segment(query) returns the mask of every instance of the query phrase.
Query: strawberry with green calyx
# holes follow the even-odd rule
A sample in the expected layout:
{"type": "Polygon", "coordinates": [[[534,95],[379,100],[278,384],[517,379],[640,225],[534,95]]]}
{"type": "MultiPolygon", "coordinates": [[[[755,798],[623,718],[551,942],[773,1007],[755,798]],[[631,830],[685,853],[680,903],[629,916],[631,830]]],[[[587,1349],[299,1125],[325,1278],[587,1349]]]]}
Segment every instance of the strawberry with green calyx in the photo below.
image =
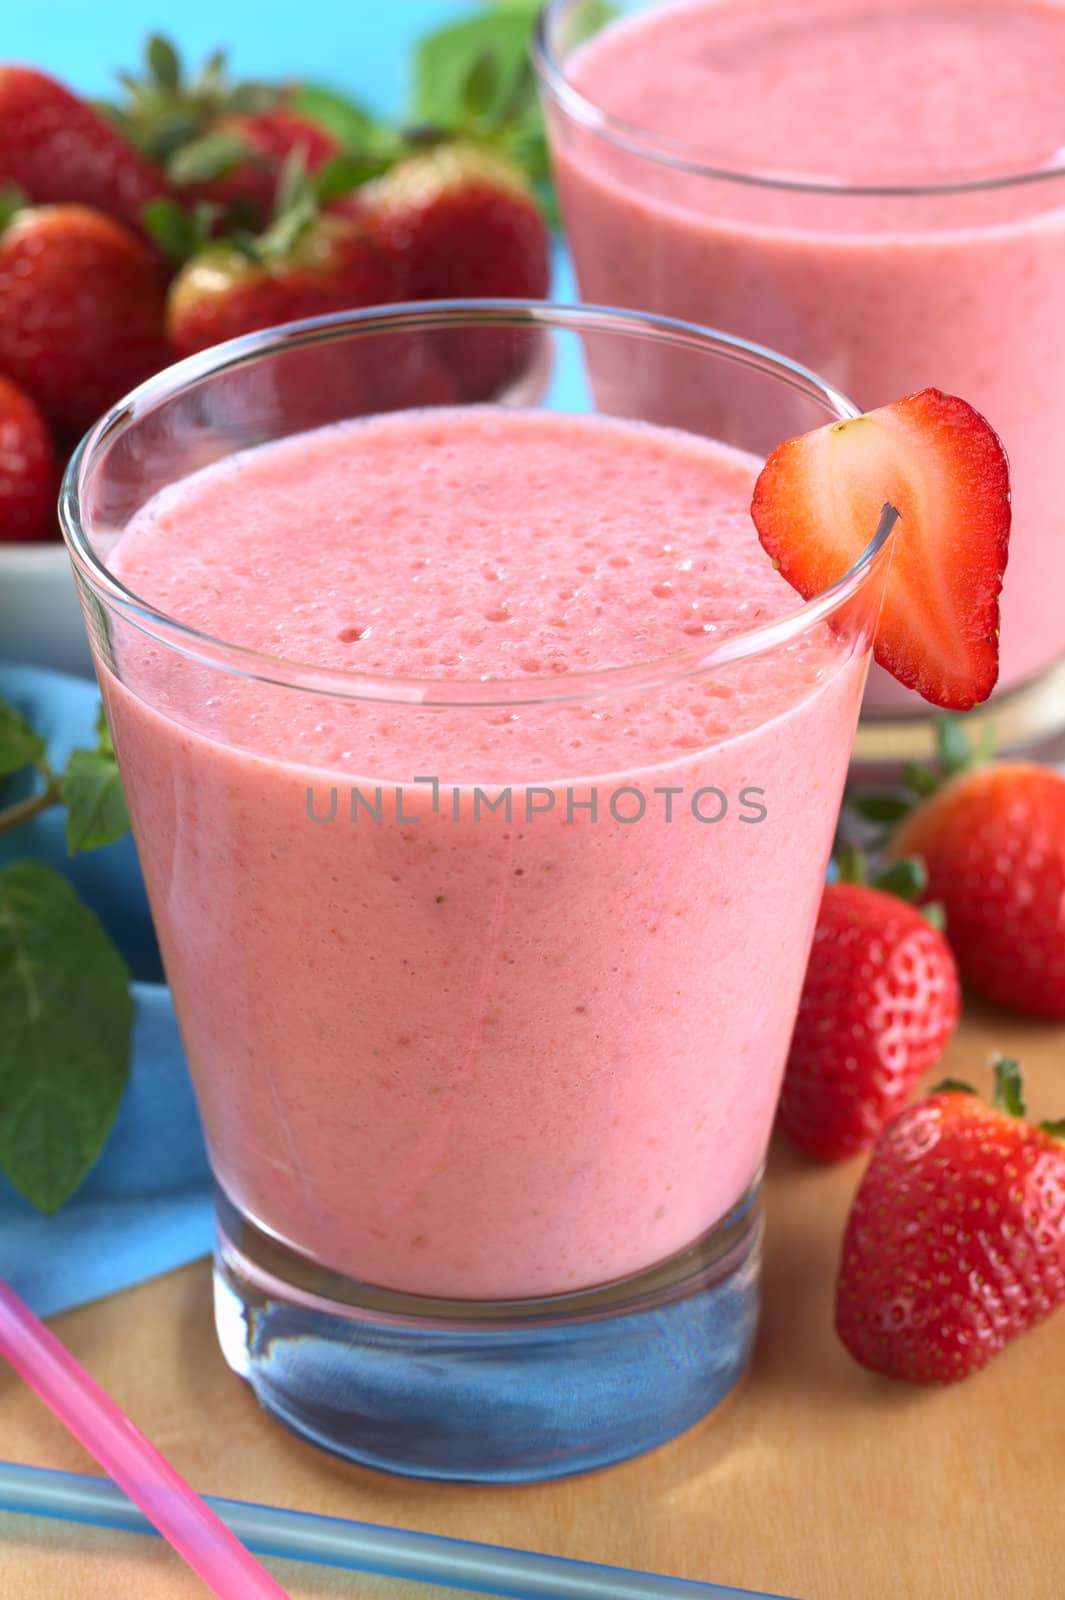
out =
{"type": "Polygon", "coordinates": [[[995,1105],[987,1106],[965,1085],[949,1082],[898,1116],[882,1133],[854,1200],[844,1235],[836,1292],[835,1323],[840,1339],[857,1361],[878,1372],[920,1384],[952,1383],[982,1368],[1011,1341],[1049,1315],[1065,1298],[1065,1122],[1033,1126],[1026,1121],[1017,1062],[1001,1059],[995,1063],[995,1105]]]}
{"type": "Polygon", "coordinates": [[[1003,761],[963,770],[909,813],[890,842],[892,854],[920,854],[928,865],[928,893],[946,907],[950,938],[964,981],[990,1000],[1029,1015],[1065,1022],[1065,776],[1054,769],[1023,761],[1003,761]]]}
{"type": "Polygon", "coordinates": [[[9,65],[0,67],[0,188],[15,187],[33,204],[78,203],[102,212],[135,231],[140,231],[143,206],[166,191],[166,180],[160,168],[141,153],[92,106],[46,74],[28,67],[9,65]]]}
{"type": "Polygon", "coordinates": [[[928,895],[945,907],[949,936],[963,980],[989,1000],[1031,1015],[1065,1022],[1065,776],[1051,768],[1024,761],[992,762],[993,736],[989,727],[976,742],[969,738],[962,719],[942,719],[937,726],[938,765],[908,765],[897,787],[855,791],[847,803],[893,858],[919,855],[927,865],[928,895]]]}
{"type": "Polygon", "coordinates": [[[960,1009],[958,977],[952,955],[935,918],[924,914],[913,904],[925,891],[925,873],[919,860],[898,861],[869,884],[863,857],[848,849],[837,858],[838,877],[824,891],[783,1082],[777,1124],[790,1141],[810,1157],[827,1162],[845,1159],[872,1146],[887,1121],[901,1108],[924,1072],[941,1056],[956,1027],[960,1009]]]}
{"type": "Polygon", "coordinates": [[[372,227],[360,214],[320,213],[312,181],[298,160],[290,161],[280,181],[277,215],[269,228],[259,236],[240,234],[213,244],[193,255],[170,285],[166,324],[173,346],[180,355],[188,355],[222,341],[288,321],[395,300],[400,286],[396,265],[372,227]]]}
{"type": "Polygon", "coordinates": [[[9,379],[0,374],[0,543],[33,541],[55,531],[55,506],[58,483],[58,465],[46,420],[29,395],[9,379]]]}
{"type": "Polygon", "coordinates": [[[291,90],[283,86],[229,80],[223,51],[211,56],[197,74],[189,75],[172,43],[155,34],[148,39],[144,76],[120,75],[125,95],[119,105],[108,108],[113,121],[144,155],[162,166],[173,194],[187,204],[206,201],[234,214],[245,225],[260,227],[272,209],[282,169],[289,158],[298,151],[307,171],[317,171],[338,154],[339,144],[323,126],[291,105],[291,90]]]}
{"type": "Polygon", "coordinates": [[[881,612],[873,638],[875,658],[901,682],[944,709],[967,710],[988,697],[998,677],[999,598],[1008,550],[1010,503],[1008,463],[1002,444],[986,420],[965,401],[929,388],[859,417],[835,422],[788,441],[772,452],[756,484],[751,510],[761,543],[785,578],[807,600],[821,594],[854,565],[874,535],[886,505],[899,512],[881,612]]]}
{"type": "Polygon", "coordinates": [[[163,332],[165,282],[157,256],[145,242],[106,214],[77,204],[20,207],[16,201],[0,214],[0,368],[31,395],[60,436],[76,437],[123,394],[173,359],[163,332]]]}
{"type": "Polygon", "coordinates": [[[898,783],[885,787],[865,786],[856,789],[846,797],[846,809],[867,826],[863,838],[880,846],[886,845],[893,831],[925,801],[937,793],[952,779],[989,761],[995,752],[995,732],[992,723],[986,723],[975,739],[971,736],[964,717],[945,715],[935,719],[934,731],[936,754],[932,763],[910,762],[903,767],[898,783]]]}

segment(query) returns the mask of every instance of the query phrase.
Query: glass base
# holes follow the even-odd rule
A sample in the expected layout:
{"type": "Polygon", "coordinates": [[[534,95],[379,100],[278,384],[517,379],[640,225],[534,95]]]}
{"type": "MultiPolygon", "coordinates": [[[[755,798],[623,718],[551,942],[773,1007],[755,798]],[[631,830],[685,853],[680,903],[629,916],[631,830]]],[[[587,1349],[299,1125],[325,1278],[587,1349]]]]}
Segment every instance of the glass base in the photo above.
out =
{"type": "MultiPolygon", "coordinates": [[[[1065,658],[1027,683],[994,696],[990,702],[965,715],[966,730],[976,740],[987,726],[992,726],[999,754],[1024,755],[1047,762],[1065,761],[1065,658]]],[[[939,713],[929,706],[925,715],[862,714],[855,740],[851,768],[880,769],[884,775],[908,762],[930,761],[935,755],[934,726],[939,713]]]]}
{"type": "Polygon", "coordinates": [[[748,1365],[756,1327],[762,1222],[759,1179],[731,1213],[686,1251],[633,1278],[557,1297],[495,1303],[417,1298],[357,1283],[326,1271],[263,1232],[218,1192],[215,1285],[216,1323],[222,1352],[269,1413],[312,1442],[362,1465],[401,1474],[438,1479],[509,1483],[546,1480],[607,1466],[655,1448],[699,1421],[723,1401],[748,1365]]]}

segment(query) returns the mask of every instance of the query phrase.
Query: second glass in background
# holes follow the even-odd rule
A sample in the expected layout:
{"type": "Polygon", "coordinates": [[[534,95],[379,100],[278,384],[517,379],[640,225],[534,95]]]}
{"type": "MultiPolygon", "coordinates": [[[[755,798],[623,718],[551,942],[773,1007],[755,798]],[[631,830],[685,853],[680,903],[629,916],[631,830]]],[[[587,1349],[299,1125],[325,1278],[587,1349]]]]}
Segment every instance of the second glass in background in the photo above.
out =
{"type": "MultiPolygon", "coordinates": [[[[980,8],[963,0],[931,9],[912,0],[822,0],[800,12],[779,0],[621,0],[605,33],[599,0],[551,0],[542,17],[537,56],[566,228],[583,297],[713,325],[777,348],[810,365],[868,409],[930,384],[962,395],[985,413],[1007,444],[1014,482],[1014,539],[1003,597],[1002,672],[991,708],[1001,741],[1016,746],[1049,740],[1065,726],[1065,518],[1058,484],[1060,440],[1065,428],[1065,157],[1065,102],[1052,86],[1065,80],[1065,7],[1006,0],[980,8]],[[983,96],[963,93],[993,61],[994,79],[983,96]],[[964,149],[956,126],[971,123],[969,145],[964,149]]],[[[928,707],[877,669],[870,678],[857,752],[872,759],[921,755],[932,749],[928,707]]],[[[646,373],[649,404],[660,419],[691,426],[707,400],[661,366],[646,373]]],[[[787,432],[787,420],[768,407],[762,416],[766,448],[787,432]]]]}

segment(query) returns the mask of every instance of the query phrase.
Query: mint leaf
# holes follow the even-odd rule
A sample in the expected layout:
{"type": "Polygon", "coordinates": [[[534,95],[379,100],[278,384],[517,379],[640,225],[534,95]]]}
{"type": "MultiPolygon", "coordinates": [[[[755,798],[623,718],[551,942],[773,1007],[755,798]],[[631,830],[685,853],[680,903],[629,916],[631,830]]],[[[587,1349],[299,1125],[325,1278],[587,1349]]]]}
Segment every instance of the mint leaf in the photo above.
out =
{"type": "Polygon", "coordinates": [[[42,1212],[54,1212],[74,1192],[96,1160],[115,1119],[128,1074],[132,1012],[128,971],[100,924],[62,876],[42,863],[22,862],[0,871],[0,1126],[0,1167],[18,1190],[42,1212]]]}
{"type": "Polygon", "coordinates": [[[6,701],[0,700],[0,777],[7,776],[41,760],[45,753],[45,742],[16,708],[6,701]]]}
{"type": "Polygon", "coordinates": [[[67,843],[71,854],[103,846],[123,836],[129,829],[129,819],[117,764],[113,752],[105,747],[93,750],[79,749],[72,752],[61,780],[60,797],[67,809],[66,822],[67,843]]]}
{"type": "Polygon", "coordinates": [[[111,733],[104,706],[102,701],[98,707],[94,725],[94,729],[97,740],[97,749],[100,753],[113,756],[114,748],[111,733]]]}
{"type": "Polygon", "coordinates": [[[501,100],[525,68],[534,12],[530,9],[509,7],[469,18],[425,36],[415,54],[413,114],[417,120],[450,128],[465,121],[467,86],[477,63],[491,55],[493,62],[494,86],[501,100]]]}

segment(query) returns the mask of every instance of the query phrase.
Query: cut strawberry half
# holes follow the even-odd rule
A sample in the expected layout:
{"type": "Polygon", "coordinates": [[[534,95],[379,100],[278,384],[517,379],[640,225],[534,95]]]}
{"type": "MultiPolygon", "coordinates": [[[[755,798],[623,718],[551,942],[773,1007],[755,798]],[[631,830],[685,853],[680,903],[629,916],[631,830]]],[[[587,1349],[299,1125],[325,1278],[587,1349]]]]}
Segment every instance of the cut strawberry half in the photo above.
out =
{"type": "Polygon", "coordinates": [[[783,443],[770,455],[755,487],[751,513],[762,545],[789,583],[807,600],[819,594],[851,568],[873,536],[886,502],[900,513],[874,649],[875,659],[900,681],[937,706],[965,711],[988,697],[998,676],[999,597],[1007,558],[1011,514],[1008,463],[1001,441],[985,419],[965,401],[930,388],[860,417],[831,424],[783,443]]]}

